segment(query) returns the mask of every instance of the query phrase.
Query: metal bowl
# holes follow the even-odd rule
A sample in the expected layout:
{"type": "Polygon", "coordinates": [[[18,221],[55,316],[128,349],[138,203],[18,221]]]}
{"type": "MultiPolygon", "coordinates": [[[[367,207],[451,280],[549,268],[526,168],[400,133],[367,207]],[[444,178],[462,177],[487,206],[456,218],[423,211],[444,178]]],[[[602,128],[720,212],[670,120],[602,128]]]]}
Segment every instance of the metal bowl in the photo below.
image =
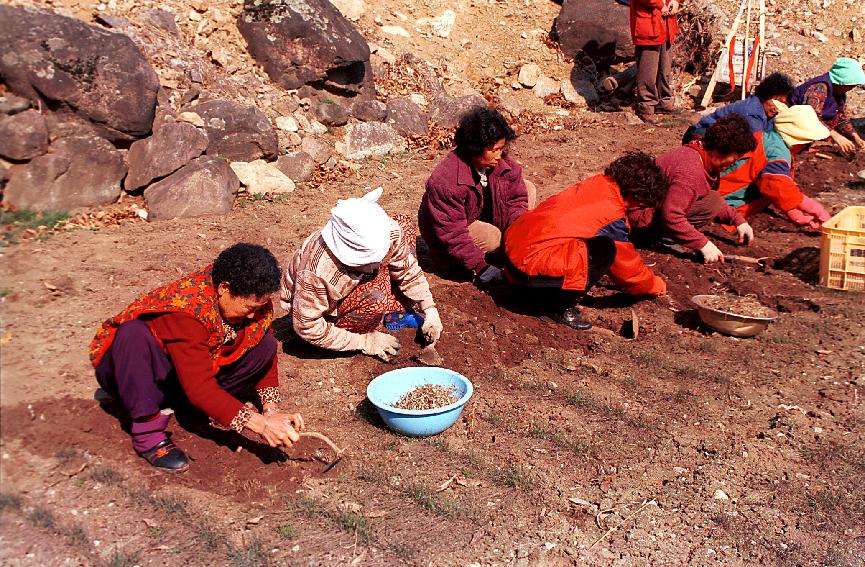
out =
{"type": "Polygon", "coordinates": [[[704,299],[718,296],[710,295],[695,295],[691,300],[697,309],[700,318],[703,323],[719,332],[732,336],[746,338],[756,336],[762,332],[773,322],[778,318],[778,314],[770,308],[768,317],[754,317],[737,314],[709,307],[703,303],[704,299]]]}

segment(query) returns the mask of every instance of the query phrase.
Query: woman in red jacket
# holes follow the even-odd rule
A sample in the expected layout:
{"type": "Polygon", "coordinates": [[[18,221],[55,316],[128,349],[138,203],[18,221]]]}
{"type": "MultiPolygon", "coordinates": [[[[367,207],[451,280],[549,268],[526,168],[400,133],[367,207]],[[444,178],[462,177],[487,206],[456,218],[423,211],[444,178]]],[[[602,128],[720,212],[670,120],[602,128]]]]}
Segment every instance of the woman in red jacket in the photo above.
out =
{"type": "Polygon", "coordinates": [[[506,275],[511,282],[542,292],[539,298],[555,298],[552,306],[561,322],[579,330],[588,330],[593,326],[582,318],[576,301],[606,274],[625,291],[634,295],[660,296],[666,293],[666,283],[645,266],[628,237],[630,228],[626,219],[626,208],[658,206],[668,188],[666,179],[652,156],[642,152],[630,152],[612,162],[604,172],[574,185],[540,203],[537,208],[524,214],[505,232],[506,275]]]}
{"type": "Polygon", "coordinates": [[[636,95],[636,110],[639,117],[647,123],[655,124],[659,122],[655,112],[668,113],[679,112],[675,106],[671,78],[672,71],[671,46],[678,31],[677,15],[680,9],[680,2],[676,0],[630,0],[630,24],[637,62],[636,95]]]}

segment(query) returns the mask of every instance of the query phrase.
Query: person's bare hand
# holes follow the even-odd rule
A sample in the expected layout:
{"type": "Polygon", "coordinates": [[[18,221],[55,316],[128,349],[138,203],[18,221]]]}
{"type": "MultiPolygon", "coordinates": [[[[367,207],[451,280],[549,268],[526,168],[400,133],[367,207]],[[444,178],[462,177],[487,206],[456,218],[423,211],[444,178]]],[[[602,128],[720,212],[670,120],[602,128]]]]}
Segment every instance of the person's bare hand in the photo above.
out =
{"type": "MultiPolygon", "coordinates": [[[[271,412],[266,415],[259,414],[260,418],[252,429],[258,433],[270,447],[275,447],[280,446],[290,447],[299,440],[298,429],[303,429],[303,420],[299,414],[288,414],[280,412],[271,412]]],[[[249,424],[252,425],[252,419],[249,424]]]]}
{"type": "Polygon", "coordinates": [[[846,154],[853,154],[856,150],[856,144],[844,136],[838,133],[833,131],[832,133],[832,137],[835,142],[838,146],[840,150],[846,154]]]}

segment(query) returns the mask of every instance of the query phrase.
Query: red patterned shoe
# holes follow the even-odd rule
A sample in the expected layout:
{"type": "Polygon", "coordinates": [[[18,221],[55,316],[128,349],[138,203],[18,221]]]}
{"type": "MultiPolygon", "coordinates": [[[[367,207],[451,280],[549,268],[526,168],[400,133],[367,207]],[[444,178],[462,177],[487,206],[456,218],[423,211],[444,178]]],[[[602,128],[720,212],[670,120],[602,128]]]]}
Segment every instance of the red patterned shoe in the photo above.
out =
{"type": "Polygon", "coordinates": [[[154,467],[170,472],[181,472],[186,470],[189,466],[189,462],[188,458],[184,452],[170,440],[166,439],[150,449],[139,454],[154,467]]]}

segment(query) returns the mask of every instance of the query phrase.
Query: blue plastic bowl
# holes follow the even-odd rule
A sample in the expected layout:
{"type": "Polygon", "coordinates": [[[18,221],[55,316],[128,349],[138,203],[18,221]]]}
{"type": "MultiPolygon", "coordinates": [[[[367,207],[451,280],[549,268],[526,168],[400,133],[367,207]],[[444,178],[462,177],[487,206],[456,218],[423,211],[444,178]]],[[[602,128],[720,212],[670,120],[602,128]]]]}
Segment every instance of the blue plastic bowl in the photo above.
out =
{"type": "Polygon", "coordinates": [[[370,382],[367,388],[367,396],[387,426],[399,433],[407,436],[420,437],[438,434],[447,429],[454,424],[461,414],[464,406],[473,394],[473,384],[459,373],[446,369],[434,367],[408,367],[387,372],[378,376],[370,382]],[[439,385],[447,387],[454,386],[459,397],[458,401],[446,406],[425,410],[413,410],[397,408],[393,406],[402,396],[417,387],[427,384],[439,385]]]}

